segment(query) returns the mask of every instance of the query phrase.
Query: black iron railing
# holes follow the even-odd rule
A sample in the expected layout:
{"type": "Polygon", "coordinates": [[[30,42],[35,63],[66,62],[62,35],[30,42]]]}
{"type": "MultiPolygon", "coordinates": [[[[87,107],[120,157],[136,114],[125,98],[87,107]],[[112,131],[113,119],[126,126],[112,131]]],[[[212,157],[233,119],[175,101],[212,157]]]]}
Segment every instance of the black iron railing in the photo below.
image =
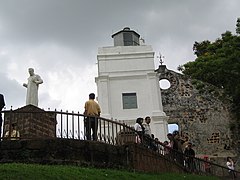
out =
{"type": "Polygon", "coordinates": [[[133,138],[135,132],[133,128],[125,124],[120,122],[114,121],[100,117],[86,116],[80,113],[57,111],[58,110],[52,111],[21,111],[19,112],[10,110],[8,111],[2,111],[4,120],[2,130],[3,128],[1,138],[6,139],[11,138],[10,136],[6,137],[6,132],[12,132],[13,130],[12,124],[15,124],[15,130],[19,132],[20,136],[19,139],[24,138],[24,139],[41,138],[51,138],[55,137],[59,138],[76,139],[83,140],[93,140],[92,137],[89,139],[87,137],[86,131],[86,127],[88,124],[88,118],[94,119],[98,123],[95,123],[97,131],[97,140],[106,143],[116,145],[120,145],[129,142],[134,142],[134,136],[133,138]]]}

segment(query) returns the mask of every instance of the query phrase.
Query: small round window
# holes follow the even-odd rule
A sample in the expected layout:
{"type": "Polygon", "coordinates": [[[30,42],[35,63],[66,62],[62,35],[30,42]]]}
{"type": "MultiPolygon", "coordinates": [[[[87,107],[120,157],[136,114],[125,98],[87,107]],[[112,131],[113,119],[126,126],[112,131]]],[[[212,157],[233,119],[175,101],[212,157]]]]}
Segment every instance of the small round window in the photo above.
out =
{"type": "Polygon", "coordinates": [[[159,82],[159,85],[161,89],[165,90],[170,88],[171,86],[171,82],[170,84],[169,80],[165,79],[161,79],[159,82]]]}

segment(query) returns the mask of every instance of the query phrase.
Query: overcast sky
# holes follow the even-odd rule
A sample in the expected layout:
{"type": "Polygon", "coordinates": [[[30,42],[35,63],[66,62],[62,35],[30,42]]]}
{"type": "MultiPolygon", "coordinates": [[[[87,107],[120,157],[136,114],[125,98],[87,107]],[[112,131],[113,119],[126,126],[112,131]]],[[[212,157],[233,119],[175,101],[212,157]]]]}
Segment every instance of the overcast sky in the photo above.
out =
{"type": "MultiPolygon", "coordinates": [[[[88,94],[97,90],[95,82],[95,78],[97,75],[97,53],[98,47],[113,46],[113,41],[111,35],[125,27],[129,27],[137,32],[144,38],[147,45],[152,45],[154,52],[158,55],[160,51],[165,57],[164,61],[169,69],[176,70],[178,66],[189,61],[194,61],[195,57],[193,54],[192,47],[195,41],[209,40],[213,41],[227,30],[235,33],[236,20],[240,15],[240,0],[234,0],[132,0],[15,0],[0,0],[0,93],[4,94],[6,103],[6,108],[9,109],[12,105],[14,110],[25,105],[26,89],[21,85],[27,82],[28,75],[28,67],[34,67],[35,73],[40,75],[44,82],[39,88],[39,107],[45,109],[49,108],[83,112],[84,103],[88,98],[88,94]]],[[[158,61],[156,57],[156,68],[158,65],[158,61]]]]}

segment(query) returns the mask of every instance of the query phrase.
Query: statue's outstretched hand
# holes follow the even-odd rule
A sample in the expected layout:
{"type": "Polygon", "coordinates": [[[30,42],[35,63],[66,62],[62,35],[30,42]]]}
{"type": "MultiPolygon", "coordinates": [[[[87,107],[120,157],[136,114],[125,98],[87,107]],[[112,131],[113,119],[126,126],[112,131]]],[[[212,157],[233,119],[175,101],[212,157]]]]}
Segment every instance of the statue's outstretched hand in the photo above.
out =
{"type": "Polygon", "coordinates": [[[39,80],[37,80],[34,82],[38,85],[43,83],[43,81],[39,80]]]}

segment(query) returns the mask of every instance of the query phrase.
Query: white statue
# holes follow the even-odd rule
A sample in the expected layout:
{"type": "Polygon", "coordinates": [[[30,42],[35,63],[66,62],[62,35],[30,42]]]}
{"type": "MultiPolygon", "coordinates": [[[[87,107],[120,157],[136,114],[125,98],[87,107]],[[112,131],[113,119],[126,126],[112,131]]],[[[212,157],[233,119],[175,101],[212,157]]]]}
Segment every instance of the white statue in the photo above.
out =
{"type": "Polygon", "coordinates": [[[43,82],[43,81],[39,75],[35,74],[34,75],[34,70],[33,68],[29,68],[28,71],[30,75],[30,77],[28,79],[28,84],[24,83],[23,86],[27,88],[26,105],[32,104],[30,105],[38,106],[38,90],[39,84],[42,84],[43,82]]]}

